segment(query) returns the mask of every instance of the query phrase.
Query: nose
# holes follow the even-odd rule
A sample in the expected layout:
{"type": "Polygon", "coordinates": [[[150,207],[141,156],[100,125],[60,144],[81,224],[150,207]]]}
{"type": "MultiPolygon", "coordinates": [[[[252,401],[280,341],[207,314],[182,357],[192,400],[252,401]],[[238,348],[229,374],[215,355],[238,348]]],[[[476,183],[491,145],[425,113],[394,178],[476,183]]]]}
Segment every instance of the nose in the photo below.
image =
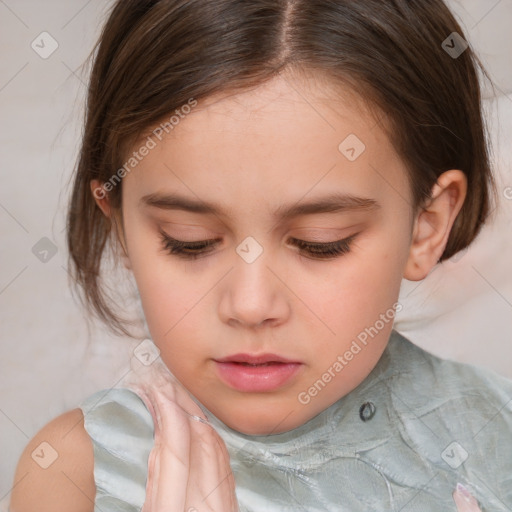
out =
{"type": "Polygon", "coordinates": [[[219,315],[222,321],[232,326],[240,325],[252,328],[258,328],[266,326],[277,326],[286,321],[290,314],[290,310],[285,276],[280,276],[278,270],[272,265],[265,251],[255,260],[249,263],[236,255],[234,267],[223,282],[222,294],[219,306],[219,315]]]}

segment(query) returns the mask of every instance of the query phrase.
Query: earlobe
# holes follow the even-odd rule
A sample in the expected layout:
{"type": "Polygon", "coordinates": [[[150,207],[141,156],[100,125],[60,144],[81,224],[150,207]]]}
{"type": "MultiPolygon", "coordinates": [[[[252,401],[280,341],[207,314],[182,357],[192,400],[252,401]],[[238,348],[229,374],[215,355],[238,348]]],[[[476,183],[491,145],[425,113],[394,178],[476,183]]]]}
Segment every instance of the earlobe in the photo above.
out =
{"type": "Polygon", "coordinates": [[[90,185],[92,194],[94,198],[96,203],[105,215],[110,218],[111,214],[109,201],[107,193],[99,180],[91,180],[90,185]]]}
{"type": "Polygon", "coordinates": [[[123,252],[121,256],[121,257],[123,264],[123,265],[126,269],[131,270],[131,263],[129,257],[123,247],[123,252]]]}
{"type": "Polygon", "coordinates": [[[120,256],[122,260],[124,267],[129,270],[131,269],[131,264],[125,246],[123,234],[123,230],[118,227],[121,223],[116,213],[111,210],[108,194],[102,186],[100,180],[91,180],[90,185],[92,194],[96,203],[106,217],[110,219],[114,229],[117,241],[121,246],[121,252],[120,256]]]}
{"type": "Polygon", "coordinates": [[[118,210],[114,210],[112,213],[111,218],[117,242],[118,249],[120,245],[119,255],[125,268],[129,270],[131,269],[131,263],[129,257],[125,239],[124,234],[123,221],[122,223],[121,212],[118,210]]]}
{"type": "Polygon", "coordinates": [[[444,251],[454,222],[463,204],[467,189],[467,180],[465,174],[459,170],[449,170],[440,175],[436,183],[433,187],[430,200],[418,210],[414,224],[409,256],[404,271],[403,277],[414,282],[425,278],[432,269],[438,262],[444,251]]]}

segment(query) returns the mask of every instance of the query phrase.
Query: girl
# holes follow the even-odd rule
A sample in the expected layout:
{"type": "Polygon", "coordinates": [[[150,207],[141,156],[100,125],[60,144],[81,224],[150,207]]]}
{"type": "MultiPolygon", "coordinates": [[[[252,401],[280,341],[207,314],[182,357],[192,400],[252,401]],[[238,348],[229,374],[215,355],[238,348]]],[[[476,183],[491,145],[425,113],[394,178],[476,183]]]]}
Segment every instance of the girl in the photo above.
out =
{"type": "Polygon", "coordinates": [[[489,214],[493,186],[481,108],[476,58],[455,19],[441,0],[250,0],[119,0],[114,6],[96,49],[90,82],[85,128],[68,217],[68,242],[76,282],[82,286],[86,304],[117,332],[131,334],[102,282],[105,247],[111,247],[135,279],[152,343],[145,339],[134,352],[145,370],[115,389],[99,391],[75,409],[51,422],[29,443],[19,463],[10,511],[93,511],[369,511],[510,510],[512,506],[512,382],[489,371],[440,359],[417,347],[393,329],[402,278],[419,282],[440,262],[469,246],[489,214]]]}

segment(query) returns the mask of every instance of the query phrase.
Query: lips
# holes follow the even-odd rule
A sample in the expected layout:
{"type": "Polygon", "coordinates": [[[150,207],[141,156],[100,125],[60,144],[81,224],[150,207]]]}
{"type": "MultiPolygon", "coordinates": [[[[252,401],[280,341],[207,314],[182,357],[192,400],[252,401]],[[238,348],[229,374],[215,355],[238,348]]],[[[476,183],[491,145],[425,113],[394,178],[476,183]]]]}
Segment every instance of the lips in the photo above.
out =
{"type": "Polygon", "coordinates": [[[249,355],[251,354],[236,354],[225,358],[214,360],[219,378],[230,387],[239,391],[246,392],[266,392],[275,390],[281,387],[295,375],[299,371],[302,366],[301,362],[295,361],[273,354],[249,355]]]}
{"type": "Polygon", "coordinates": [[[298,361],[293,361],[280,356],[275,354],[268,354],[254,355],[246,354],[240,353],[242,354],[237,354],[221,359],[216,359],[217,362],[222,363],[245,363],[251,365],[260,365],[272,363],[298,363],[298,361]]]}

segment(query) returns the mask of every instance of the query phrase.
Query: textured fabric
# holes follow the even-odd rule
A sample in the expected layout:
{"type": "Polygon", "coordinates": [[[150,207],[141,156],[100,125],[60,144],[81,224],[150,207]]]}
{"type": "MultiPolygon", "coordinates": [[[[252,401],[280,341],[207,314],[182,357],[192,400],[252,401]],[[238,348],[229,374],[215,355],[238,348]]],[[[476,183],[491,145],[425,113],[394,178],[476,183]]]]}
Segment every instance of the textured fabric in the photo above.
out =
{"type": "Polygon", "coordinates": [[[153,420],[140,397],[128,389],[100,390],[82,402],[80,406],[84,414],[84,426],[92,440],[94,452],[94,475],[96,486],[95,512],[139,512],[144,501],[145,495],[148,458],[154,442],[154,431],[153,420]]]}
{"type": "MultiPolygon", "coordinates": [[[[488,370],[440,359],[416,346],[393,330],[388,345],[377,365],[361,385],[305,424],[291,431],[270,436],[248,436],[231,430],[200,404],[207,418],[225,441],[230,455],[240,512],[293,511],[456,511],[452,493],[458,482],[463,483],[478,500],[483,512],[512,511],[512,382],[488,370]]],[[[147,475],[147,462],[155,431],[152,414],[142,398],[152,393],[165,393],[164,379],[172,377],[163,364],[153,364],[152,374],[131,389],[119,389],[108,392],[102,402],[87,413],[85,424],[95,446],[95,476],[98,488],[97,503],[103,512],[140,510],[143,504],[147,475]]]]}

